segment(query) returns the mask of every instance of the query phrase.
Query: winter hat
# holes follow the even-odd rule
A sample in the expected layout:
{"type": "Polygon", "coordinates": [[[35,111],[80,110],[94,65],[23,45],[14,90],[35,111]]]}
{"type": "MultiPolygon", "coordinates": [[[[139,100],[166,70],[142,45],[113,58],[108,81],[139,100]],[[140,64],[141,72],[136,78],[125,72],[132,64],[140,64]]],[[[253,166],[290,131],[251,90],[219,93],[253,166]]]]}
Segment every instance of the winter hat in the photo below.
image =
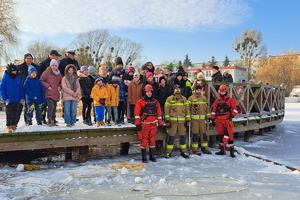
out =
{"type": "Polygon", "coordinates": [[[118,84],[120,79],[118,76],[113,76],[111,82],[113,84],[118,84]]]}
{"type": "Polygon", "coordinates": [[[37,71],[35,67],[31,65],[28,67],[28,74],[30,75],[34,72],[38,73],[37,72],[37,71]]]}
{"type": "Polygon", "coordinates": [[[244,80],[243,78],[242,83],[246,83],[245,78],[244,80]]]}
{"type": "Polygon", "coordinates": [[[204,74],[201,72],[197,74],[197,80],[199,77],[203,77],[204,79],[204,74]]]}
{"type": "Polygon", "coordinates": [[[184,76],[188,77],[188,73],[186,72],[184,72],[183,75],[184,76]]]}
{"type": "Polygon", "coordinates": [[[31,53],[27,53],[24,55],[24,60],[27,56],[28,57],[34,58],[33,57],[31,53]]]}
{"type": "Polygon", "coordinates": [[[50,62],[50,66],[54,66],[52,65],[58,66],[58,62],[54,59],[53,58],[50,62]]]}
{"type": "Polygon", "coordinates": [[[123,62],[121,57],[117,57],[116,61],[116,65],[120,65],[119,64],[123,65],[123,62]]]}
{"type": "Polygon", "coordinates": [[[80,71],[80,72],[87,71],[88,71],[88,67],[86,66],[81,66],[80,71]]]}
{"type": "Polygon", "coordinates": [[[89,66],[88,69],[89,74],[91,74],[98,71],[97,70],[94,66],[89,66]]]}
{"type": "Polygon", "coordinates": [[[164,68],[172,71],[174,69],[174,65],[171,63],[170,63],[164,68]]]}
{"type": "Polygon", "coordinates": [[[133,75],[133,77],[140,77],[140,74],[137,72],[136,71],[133,75]]]}
{"type": "Polygon", "coordinates": [[[146,75],[146,79],[147,79],[152,76],[153,78],[153,73],[151,72],[147,72],[146,75]]]}
{"type": "Polygon", "coordinates": [[[103,79],[104,78],[101,77],[97,78],[94,82],[94,84],[97,84],[100,80],[103,81],[103,79]]]}
{"type": "Polygon", "coordinates": [[[133,66],[129,66],[127,70],[128,73],[133,72],[134,73],[135,72],[135,68],[133,66]]]}
{"type": "Polygon", "coordinates": [[[161,76],[159,79],[159,82],[160,84],[162,80],[165,80],[166,82],[166,80],[165,76],[161,76]]]}
{"type": "Polygon", "coordinates": [[[219,70],[219,67],[218,66],[214,66],[211,68],[218,70],[219,70]]]}
{"type": "Polygon", "coordinates": [[[228,70],[224,70],[223,75],[225,73],[229,74],[229,71],[228,70]]]}
{"type": "Polygon", "coordinates": [[[202,91],[202,86],[198,84],[197,86],[196,84],[195,90],[201,89],[202,91]]]}
{"type": "Polygon", "coordinates": [[[17,71],[17,67],[12,63],[11,63],[7,65],[7,70],[8,74],[10,74],[11,75],[13,71],[17,71]]]}

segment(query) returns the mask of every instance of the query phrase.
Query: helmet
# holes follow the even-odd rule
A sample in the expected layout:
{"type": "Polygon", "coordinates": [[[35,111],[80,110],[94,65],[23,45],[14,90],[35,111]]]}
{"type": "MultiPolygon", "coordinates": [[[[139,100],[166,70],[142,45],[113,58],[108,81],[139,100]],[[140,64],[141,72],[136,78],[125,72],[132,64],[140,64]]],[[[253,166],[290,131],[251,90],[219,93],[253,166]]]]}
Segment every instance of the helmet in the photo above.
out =
{"type": "Polygon", "coordinates": [[[147,84],[144,89],[145,92],[152,91],[153,91],[152,85],[148,84],[147,84]]]}
{"type": "Polygon", "coordinates": [[[221,85],[219,89],[219,93],[223,92],[227,92],[227,86],[225,85],[221,85]]]}

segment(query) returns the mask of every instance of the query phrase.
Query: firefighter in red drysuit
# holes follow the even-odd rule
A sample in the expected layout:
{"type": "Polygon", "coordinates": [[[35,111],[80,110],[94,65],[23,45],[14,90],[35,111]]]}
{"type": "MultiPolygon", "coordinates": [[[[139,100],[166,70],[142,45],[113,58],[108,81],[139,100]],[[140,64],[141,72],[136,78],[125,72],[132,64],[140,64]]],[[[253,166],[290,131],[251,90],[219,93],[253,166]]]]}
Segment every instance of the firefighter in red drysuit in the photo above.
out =
{"type": "Polygon", "coordinates": [[[233,133],[234,125],[232,119],[233,117],[237,115],[238,112],[236,107],[236,103],[234,99],[229,97],[228,95],[227,86],[225,85],[221,85],[218,92],[220,97],[216,99],[213,104],[212,108],[211,117],[214,122],[216,126],[216,129],[220,137],[220,151],[215,153],[218,155],[225,155],[226,153],[226,144],[228,141],[228,145],[230,149],[230,155],[231,157],[235,157],[234,152],[233,133]]]}
{"type": "Polygon", "coordinates": [[[158,100],[154,99],[152,94],[153,90],[152,86],[148,83],[144,88],[145,94],[142,98],[137,101],[134,111],[136,128],[138,132],[138,136],[141,142],[142,162],[147,164],[146,151],[147,146],[149,143],[149,160],[153,162],[157,162],[154,156],[156,141],[156,137],[157,129],[162,129],[162,112],[158,100]]]}

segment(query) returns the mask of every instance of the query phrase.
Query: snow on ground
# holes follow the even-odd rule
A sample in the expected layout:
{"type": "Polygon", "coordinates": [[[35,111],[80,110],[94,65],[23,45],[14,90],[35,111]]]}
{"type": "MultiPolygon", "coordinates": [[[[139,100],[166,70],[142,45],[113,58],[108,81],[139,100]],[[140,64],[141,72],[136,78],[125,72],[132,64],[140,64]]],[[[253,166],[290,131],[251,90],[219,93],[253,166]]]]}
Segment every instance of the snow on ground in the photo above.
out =
{"type": "MultiPolygon", "coordinates": [[[[0,200],[15,199],[35,199],[52,200],[61,199],[65,200],[82,199],[151,199],[155,200],[198,199],[281,199],[298,200],[300,196],[300,170],[290,171],[285,165],[300,169],[300,149],[299,145],[300,138],[299,131],[300,125],[298,116],[300,112],[300,103],[286,103],[286,112],[284,121],[271,131],[260,135],[252,136],[249,143],[243,142],[242,137],[235,140],[236,148],[239,153],[236,158],[232,158],[228,155],[223,156],[211,155],[192,156],[188,159],[182,158],[176,150],[170,159],[166,159],[162,156],[157,157],[157,163],[142,164],[139,153],[126,156],[113,156],[94,159],[84,163],[62,162],[44,163],[39,171],[23,171],[4,165],[0,170],[0,200]],[[244,153],[277,162],[283,165],[279,165],[250,156],[240,155],[244,153]]],[[[214,152],[218,151],[217,147],[210,149],[214,152]]],[[[29,127],[19,126],[22,130],[29,127]]],[[[2,124],[6,120],[0,120],[2,124]]]]}

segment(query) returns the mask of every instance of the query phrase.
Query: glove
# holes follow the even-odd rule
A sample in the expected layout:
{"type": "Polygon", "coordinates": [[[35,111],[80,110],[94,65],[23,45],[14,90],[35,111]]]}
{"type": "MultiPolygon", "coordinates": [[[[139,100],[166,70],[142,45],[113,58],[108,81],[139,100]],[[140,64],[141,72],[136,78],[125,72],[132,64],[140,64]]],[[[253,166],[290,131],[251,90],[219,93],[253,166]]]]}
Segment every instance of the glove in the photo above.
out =
{"type": "Polygon", "coordinates": [[[7,105],[11,102],[10,101],[8,98],[5,102],[6,106],[7,105]]]}
{"type": "Polygon", "coordinates": [[[232,115],[231,114],[228,118],[229,121],[233,121],[231,120],[235,117],[232,115]]]}
{"type": "Polygon", "coordinates": [[[101,98],[99,101],[101,105],[105,106],[105,101],[106,99],[105,98],[101,98]]]}
{"type": "Polygon", "coordinates": [[[185,121],[185,127],[189,127],[190,125],[190,120],[186,120],[188,121],[185,121]]]}
{"type": "Polygon", "coordinates": [[[167,120],[166,123],[166,128],[171,128],[171,122],[167,120]]]}
{"type": "Polygon", "coordinates": [[[136,125],[136,128],[137,132],[141,131],[142,130],[142,126],[139,124],[140,125],[136,125]]]}
{"type": "Polygon", "coordinates": [[[158,125],[158,130],[162,130],[163,129],[163,125],[158,125]]]}

